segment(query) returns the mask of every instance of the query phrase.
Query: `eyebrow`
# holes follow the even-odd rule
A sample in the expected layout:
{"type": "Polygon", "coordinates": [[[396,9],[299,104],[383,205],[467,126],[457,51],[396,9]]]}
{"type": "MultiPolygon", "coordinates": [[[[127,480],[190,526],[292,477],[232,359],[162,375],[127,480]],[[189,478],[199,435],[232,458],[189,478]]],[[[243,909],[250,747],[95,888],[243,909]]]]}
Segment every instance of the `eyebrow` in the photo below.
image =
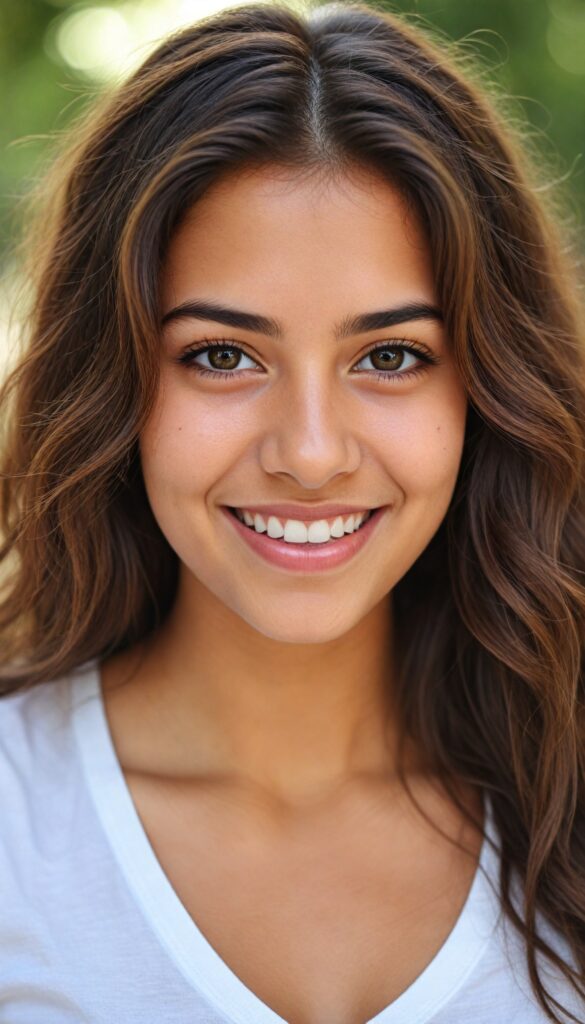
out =
{"type": "MultiPolygon", "coordinates": [[[[161,327],[176,319],[191,318],[218,322],[232,327],[264,334],[276,340],[280,340],[284,333],[282,326],[273,318],[224,306],[213,302],[202,300],[188,300],[168,311],[162,318],[161,327]]],[[[387,328],[409,321],[433,319],[442,322],[443,318],[439,309],[425,302],[414,301],[384,310],[345,317],[336,327],[334,331],[335,340],[340,341],[355,334],[387,328]]]]}

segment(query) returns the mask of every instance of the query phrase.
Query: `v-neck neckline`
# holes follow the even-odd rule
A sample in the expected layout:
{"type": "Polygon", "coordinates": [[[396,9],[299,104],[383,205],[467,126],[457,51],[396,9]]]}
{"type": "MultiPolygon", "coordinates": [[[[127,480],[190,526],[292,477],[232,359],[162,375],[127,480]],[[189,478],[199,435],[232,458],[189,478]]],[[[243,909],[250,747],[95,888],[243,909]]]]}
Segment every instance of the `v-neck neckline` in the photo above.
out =
{"type": "MultiPolygon", "coordinates": [[[[152,930],[186,980],[233,1024],[284,1024],[288,1023],[251,991],[218,954],[199,929],[174,890],[152,847],[137,811],[116,752],[104,706],[99,661],[93,660],[79,667],[70,677],[70,694],[73,725],[88,786],[103,829],[114,857],[134,898],[152,930]]],[[[464,905],[449,935],[428,965],[396,999],[364,1024],[426,1024],[457,992],[480,959],[498,922],[500,907],[496,894],[498,853],[491,847],[488,838],[500,849],[489,797],[484,793],[485,831],[476,871],[464,905]]]]}

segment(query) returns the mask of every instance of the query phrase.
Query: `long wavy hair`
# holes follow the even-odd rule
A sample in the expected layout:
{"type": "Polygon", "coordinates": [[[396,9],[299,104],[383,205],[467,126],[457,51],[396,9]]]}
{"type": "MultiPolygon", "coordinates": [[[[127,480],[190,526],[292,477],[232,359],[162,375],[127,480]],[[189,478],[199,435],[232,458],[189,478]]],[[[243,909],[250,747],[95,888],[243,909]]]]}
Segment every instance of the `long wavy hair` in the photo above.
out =
{"type": "Polygon", "coordinates": [[[418,741],[462,814],[471,816],[458,794],[461,780],[488,792],[501,839],[500,899],[506,914],[524,938],[531,986],[550,1021],[561,1004],[545,989],[535,954],[548,956],[581,996],[585,966],[585,442],[585,340],[574,243],[567,244],[569,221],[556,201],[549,201],[524,130],[511,127],[511,107],[460,45],[438,38],[424,25],[360,2],[296,10],[281,4],[247,4],[201,20],[164,41],[135,73],[78,119],[55,163],[29,243],[28,281],[32,284],[24,349],[0,391],[3,431],[0,470],[0,643],[0,689],[3,695],[54,679],[93,658],[102,659],[152,636],[174,603],[179,562],[151,513],[141,474],[138,440],[156,396],[159,361],[159,277],[168,242],[180,219],[219,177],[235,169],[279,165],[306,175],[335,175],[359,166],[375,171],[413,203],[428,236],[446,329],[469,402],[462,462],[448,513],[426,549],[394,589],[397,705],[403,732],[418,741]],[[540,914],[565,938],[572,955],[564,959],[538,934],[540,914]],[[523,883],[523,906],[517,906],[511,892],[515,873],[523,883]]]}

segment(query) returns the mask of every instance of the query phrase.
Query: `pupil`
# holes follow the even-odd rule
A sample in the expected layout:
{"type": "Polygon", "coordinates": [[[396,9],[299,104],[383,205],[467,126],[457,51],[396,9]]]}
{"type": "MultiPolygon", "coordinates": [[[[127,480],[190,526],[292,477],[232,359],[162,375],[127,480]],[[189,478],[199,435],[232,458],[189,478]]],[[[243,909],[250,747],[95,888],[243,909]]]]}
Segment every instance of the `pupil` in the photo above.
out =
{"type": "Polygon", "coordinates": [[[222,348],[210,354],[212,358],[217,358],[220,363],[220,368],[233,368],[237,363],[238,358],[233,349],[227,348],[222,348]],[[226,360],[229,365],[226,366],[226,360]]]}
{"type": "Polygon", "coordinates": [[[384,350],[375,354],[382,362],[386,364],[393,363],[401,357],[402,353],[398,352],[395,352],[395,350],[384,350]]]}

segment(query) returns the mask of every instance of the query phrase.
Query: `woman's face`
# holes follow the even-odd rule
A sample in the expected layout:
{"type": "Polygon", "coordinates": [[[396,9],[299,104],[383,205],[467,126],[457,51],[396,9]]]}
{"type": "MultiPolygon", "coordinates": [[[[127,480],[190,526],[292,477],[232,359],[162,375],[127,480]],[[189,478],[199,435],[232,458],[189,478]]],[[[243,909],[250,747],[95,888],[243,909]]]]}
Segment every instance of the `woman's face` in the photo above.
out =
{"type": "MultiPolygon", "coordinates": [[[[182,594],[191,595],[193,606],[212,595],[263,635],[287,642],[320,643],[342,636],[383,600],[421,554],[441,524],[450,503],[461,460],[467,403],[440,316],[428,246],[419,225],[399,194],[385,182],[362,171],[342,179],[307,182],[266,167],[218,182],[193,208],[172,238],[162,276],[162,316],[200,301],[256,315],[272,322],[234,326],[209,313],[202,320],[187,309],[168,318],[161,329],[160,387],[156,404],[141,437],[141,458],[148,497],[160,528],[181,561],[182,594]],[[255,551],[226,507],[245,509],[290,504],[304,506],[312,519],[322,503],[381,510],[365,541],[351,557],[329,567],[286,567],[255,551]],[[401,309],[392,325],[350,324],[356,316],[401,309]],[[395,346],[410,343],[433,362],[395,346]],[[416,318],[407,306],[428,307],[428,315],[416,318]],[[204,339],[224,342],[216,351],[204,350],[204,339]]],[[[281,551],[286,543],[263,535],[260,543],[281,551]]],[[[310,545],[310,551],[326,549],[322,542],[310,545]]],[[[261,513],[267,524],[270,508],[261,513]]]]}

